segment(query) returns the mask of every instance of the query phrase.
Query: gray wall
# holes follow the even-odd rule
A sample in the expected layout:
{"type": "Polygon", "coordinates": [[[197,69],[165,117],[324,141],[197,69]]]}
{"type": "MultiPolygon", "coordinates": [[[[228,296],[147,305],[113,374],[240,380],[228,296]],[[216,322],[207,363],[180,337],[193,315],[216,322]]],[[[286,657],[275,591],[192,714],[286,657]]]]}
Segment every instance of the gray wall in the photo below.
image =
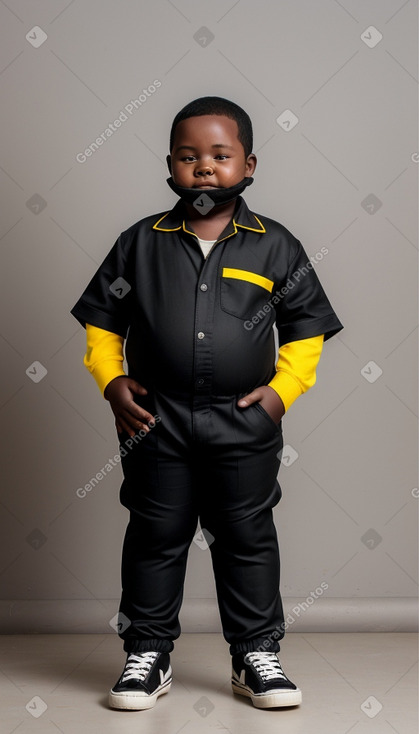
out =
{"type": "MultiPolygon", "coordinates": [[[[102,0],[9,0],[1,3],[0,84],[4,114],[0,156],[3,211],[0,234],[2,268],[1,309],[2,378],[1,383],[1,611],[3,631],[111,631],[120,596],[120,553],[127,515],[118,498],[122,474],[118,464],[84,499],[75,495],[118,451],[113,415],[84,366],[85,332],[68,313],[121,231],[148,214],[171,208],[177,199],[165,184],[169,126],[175,113],[189,100],[208,93],[225,96],[244,106],[253,119],[258,165],[255,184],[245,194],[250,208],[284,223],[303,243],[310,256],[326,246],[329,254],[315,267],[345,330],[325,345],[316,386],[293,405],[284,419],[285,442],[292,447],[279,476],[284,496],[275,510],[282,560],[281,587],[290,630],[414,629],[417,586],[416,353],[418,316],[416,306],[417,139],[416,2],[397,0],[280,0],[238,1],[156,0],[152,3],[102,0]],[[76,159],[124,110],[128,119],[83,163],[76,159]],[[137,108],[129,106],[155,79],[161,83],[137,108]],[[290,119],[289,109],[299,120],[291,130],[281,121],[290,119]]],[[[183,630],[220,630],[209,551],[191,544],[182,615],[183,630]]]]}

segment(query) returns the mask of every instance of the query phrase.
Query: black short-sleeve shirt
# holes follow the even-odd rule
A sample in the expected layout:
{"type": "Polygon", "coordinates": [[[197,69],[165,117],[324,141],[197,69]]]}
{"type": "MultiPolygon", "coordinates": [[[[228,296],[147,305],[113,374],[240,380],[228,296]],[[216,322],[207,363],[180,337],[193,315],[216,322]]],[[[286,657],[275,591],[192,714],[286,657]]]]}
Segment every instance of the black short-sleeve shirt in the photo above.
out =
{"type": "Polygon", "coordinates": [[[343,328],[322,287],[315,271],[316,259],[307,256],[300,242],[279,222],[251,212],[241,196],[237,200],[234,215],[205,260],[196,236],[187,224],[184,205],[180,200],[171,211],[147,217],[134,224],[120,235],[71,312],[83,326],[87,323],[118,334],[127,339],[125,346],[129,375],[145,386],[176,393],[231,395],[251,390],[270,381],[274,375],[276,359],[273,326],[277,326],[280,346],[286,343],[323,334],[326,341],[343,328]]]}

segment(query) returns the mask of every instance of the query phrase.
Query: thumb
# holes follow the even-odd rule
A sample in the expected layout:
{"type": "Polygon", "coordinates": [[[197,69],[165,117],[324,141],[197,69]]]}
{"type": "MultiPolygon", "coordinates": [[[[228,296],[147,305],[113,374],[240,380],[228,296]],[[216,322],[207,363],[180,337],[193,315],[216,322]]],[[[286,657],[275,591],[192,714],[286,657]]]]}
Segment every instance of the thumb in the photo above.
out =
{"type": "Polygon", "coordinates": [[[252,404],[258,401],[259,401],[260,397],[257,391],[253,391],[247,395],[243,396],[238,402],[238,406],[243,407],[247,407],[252,404]]]}
{"type": "Polygon", "coordinates": [[[131,379],[129,383],[129,386],[133,393],[139,394],[140,395],[144,395],[148,392],[140,383],[133,379],[131,379]]]}

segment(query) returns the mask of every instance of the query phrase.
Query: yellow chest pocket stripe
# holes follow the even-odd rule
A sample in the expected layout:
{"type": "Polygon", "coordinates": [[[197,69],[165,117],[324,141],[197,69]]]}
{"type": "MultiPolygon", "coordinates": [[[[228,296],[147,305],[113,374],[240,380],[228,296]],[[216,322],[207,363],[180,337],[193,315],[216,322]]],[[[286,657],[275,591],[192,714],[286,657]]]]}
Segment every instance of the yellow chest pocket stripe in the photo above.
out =
{"type": "Polygon", "coordinates": [[[243,269],[228,268],[224,267],[222,273],[223,277],[238,279],[253,283],[258,285],[272,293],[272,290],[274,285],[273,281],[265,277],[250,271],[242,270],[243,269]]]}

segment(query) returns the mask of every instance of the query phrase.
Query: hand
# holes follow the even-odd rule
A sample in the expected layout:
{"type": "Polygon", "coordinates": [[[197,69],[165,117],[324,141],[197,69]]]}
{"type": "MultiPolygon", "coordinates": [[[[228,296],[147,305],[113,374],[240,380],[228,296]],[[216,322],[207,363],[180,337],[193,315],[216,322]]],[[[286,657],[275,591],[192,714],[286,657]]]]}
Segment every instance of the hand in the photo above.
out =
{"type": "Polygon", "coordinates": [[[104,397],[110,402],[111,408],[115,416],[115,423],[118,434],[125,430],[132,438],[138,430],[142,429],[148,432],[150,429],[149,423],[155,423],[154,418],[148,411],[136,404],[133,398],[133,394],[143,395],[147,395],[147,390],[134,379],[124,376],[118,376],[109,382],[104,391],[104,397]]]}
{"type": "Polygon", "coordinates": [[[239,400],[237,405],[240,407],[247,407],[252,404],[259,402],[264,409],[275,423],[279,424],[285,412],[285,407],[281,399],[274,389],[268,385],[264,385],[257,388],[250,393],[239,400]]]}

